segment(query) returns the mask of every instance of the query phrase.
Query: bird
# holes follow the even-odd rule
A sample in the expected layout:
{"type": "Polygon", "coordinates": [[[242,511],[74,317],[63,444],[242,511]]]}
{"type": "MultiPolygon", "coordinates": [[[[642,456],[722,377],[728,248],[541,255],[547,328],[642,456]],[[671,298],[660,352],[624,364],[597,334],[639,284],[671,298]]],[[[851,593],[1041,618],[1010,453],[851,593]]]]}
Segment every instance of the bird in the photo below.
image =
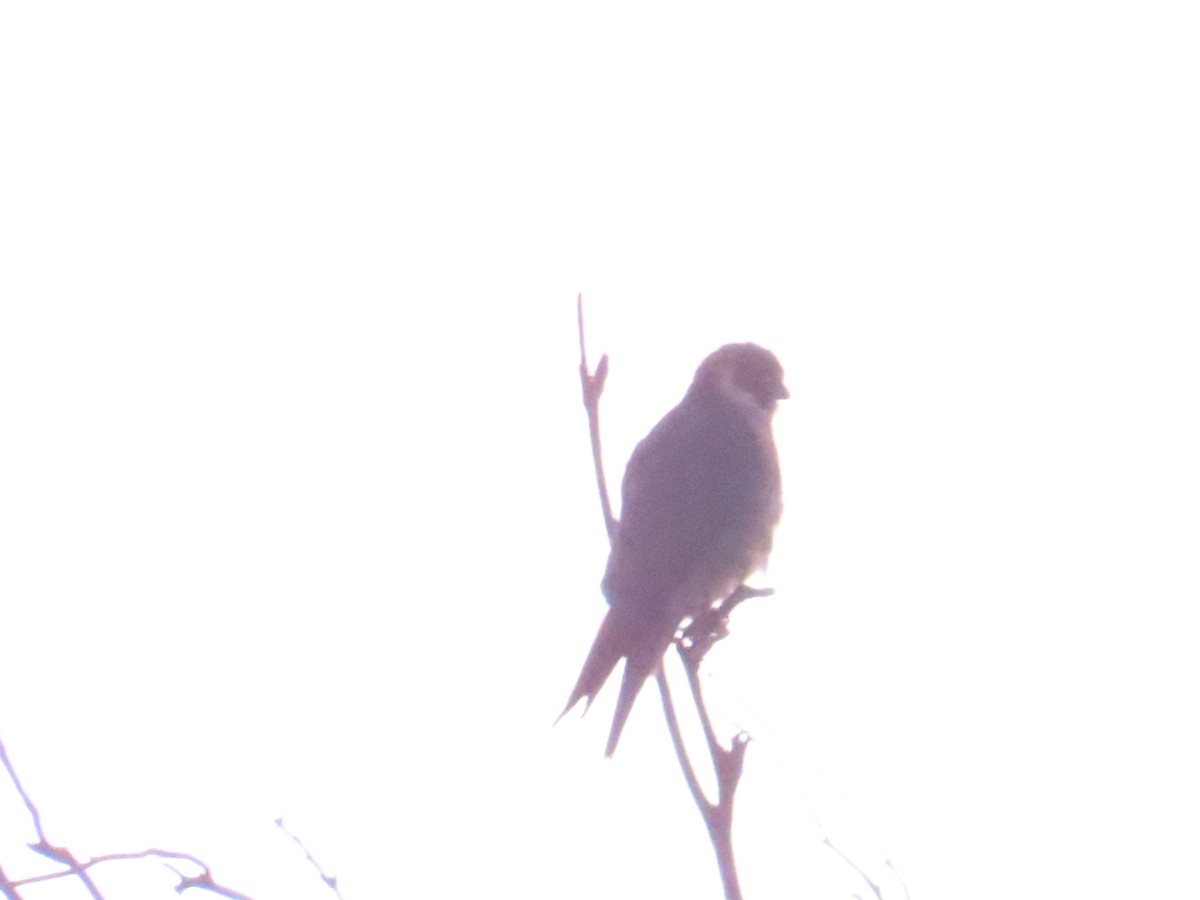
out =
{"type": "Polygon", "coordinates": [[[683,399],[640,441],[630,457],[622,481],[620,513],[601,586],[609,606],[561,717],[584,698],[586,711],[622,657],[626,663],[604,756],[612,757],[641,686],[655,670],[685,619],[694,618],[730,596],[754,570],[765,567],[782,509],[780,467],[770,424],[779,400],[789,398],[780,363],[772,352],[754,343],[732,343],[719,347],[701,362],[683,399]]]}

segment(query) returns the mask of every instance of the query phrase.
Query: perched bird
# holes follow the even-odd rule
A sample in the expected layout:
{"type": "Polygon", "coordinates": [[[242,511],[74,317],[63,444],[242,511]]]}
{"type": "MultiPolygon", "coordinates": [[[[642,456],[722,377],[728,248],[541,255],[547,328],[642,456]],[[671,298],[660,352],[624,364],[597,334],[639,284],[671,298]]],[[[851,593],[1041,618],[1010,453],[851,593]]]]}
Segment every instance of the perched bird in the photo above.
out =
{"type": "Polygon", "coordinates": [[[622,656],[627,661],[605,754],[611,757],[638,692],[671,643],[683,619],[697,616],[729,596],[754,569],[765,565],[782,508],[779,467],[770,425],[777,401],[788,397],[780,364],[771,352],[750,342],[722,346],[702,361],[683,400],[662,418],[633,451],[622,482],[622,511],[601,586],[610,604],[563,714],[583,698],[590,704],[622,656]]]}

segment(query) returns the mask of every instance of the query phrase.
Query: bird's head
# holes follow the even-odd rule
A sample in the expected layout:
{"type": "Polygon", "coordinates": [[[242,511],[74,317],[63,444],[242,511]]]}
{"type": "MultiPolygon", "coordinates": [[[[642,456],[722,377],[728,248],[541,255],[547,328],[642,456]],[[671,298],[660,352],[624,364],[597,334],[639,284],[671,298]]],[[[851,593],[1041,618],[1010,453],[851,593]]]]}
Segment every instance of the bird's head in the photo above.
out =
{"type": "Polygon", "coordinates": [[[783,369],[773,353],[753,343],[734,343],[722,346],[708,356],[698,367],[689,393],[716,391],[724,395],[748,401],[758,408],[768,413],[773,412],[778,400],[789,398],[789,393],[783,382],[783,369]]]}

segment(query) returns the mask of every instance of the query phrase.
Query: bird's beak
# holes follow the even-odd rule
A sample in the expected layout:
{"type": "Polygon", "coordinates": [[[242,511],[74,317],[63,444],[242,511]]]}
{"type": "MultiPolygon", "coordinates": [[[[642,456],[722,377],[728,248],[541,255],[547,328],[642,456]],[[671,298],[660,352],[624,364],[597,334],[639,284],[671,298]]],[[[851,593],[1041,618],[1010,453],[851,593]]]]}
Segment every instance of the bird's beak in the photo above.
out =
{"type": "Polygon", "coordinates": [[[781,383],[780,383],[776,397],[776,399],[790,399],[790,394],[787,388],[781,383]]]}

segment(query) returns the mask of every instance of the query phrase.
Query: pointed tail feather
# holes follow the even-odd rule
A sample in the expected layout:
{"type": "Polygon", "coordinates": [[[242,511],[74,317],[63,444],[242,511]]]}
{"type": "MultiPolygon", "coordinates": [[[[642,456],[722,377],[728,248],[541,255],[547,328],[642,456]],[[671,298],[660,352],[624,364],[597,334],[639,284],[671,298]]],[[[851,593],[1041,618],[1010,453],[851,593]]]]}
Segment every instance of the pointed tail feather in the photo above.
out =
{"type": "Polygon", "coordinates": [[[631,655],[627,658],[613,720],[605,752],[606,758],[612,756],[636,698],[643,684],[654,670],[661,652],[658,657],[648,657],[644,654],[631,655]]]}
{"type": "Polygon", "coordinates": [[[634,640],[627,645],[627,657],[613,720],[605,752],[606,757],[612,756],[636,698],[646,680],[654,673],[670,644],[675,628],[671,620],[660,618],[653,622],[644,621],[634,640]]]}
{"type": "Polygon", "coordinates": [[[571,695],[559,719],[572,709],[580,699],[586,699],[585,712],[621,658],[626,657],[621,686],[605,753],[606,757],[612,756],[636,698],[644,682],[654,671],[674,633],[674,623],[665,619],[647,622],[646,609],[638,609],[632,622],[627,608],[611,607],[605,616],[571,695]]]}
{"type": "Polygon", "coordinates": [[[568,701],[558,719],[560,719],[575,706],[580,699],[586,698],[585,712],[624,653],[618,635],[613,613],[611,608],[606,614],[568,701]]]}

